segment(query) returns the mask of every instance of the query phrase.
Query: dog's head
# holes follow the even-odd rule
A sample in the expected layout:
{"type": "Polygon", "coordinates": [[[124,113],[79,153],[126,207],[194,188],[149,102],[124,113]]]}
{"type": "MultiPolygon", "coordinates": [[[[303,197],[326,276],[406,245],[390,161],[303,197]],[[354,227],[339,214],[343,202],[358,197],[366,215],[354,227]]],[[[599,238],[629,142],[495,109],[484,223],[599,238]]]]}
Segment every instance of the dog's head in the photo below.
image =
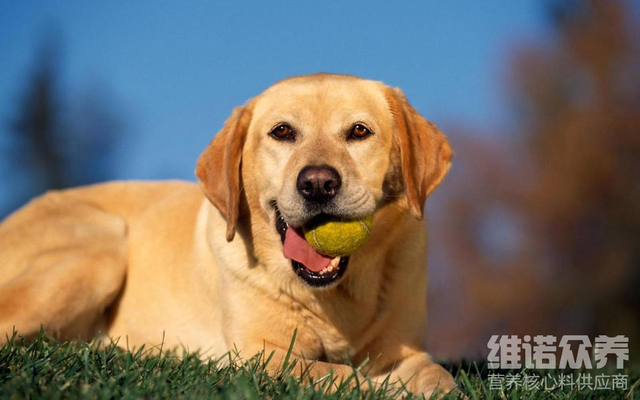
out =
{"type": "MultiPolygon", "coordinates": [[[[341,75],[320,74],[292,78],[279,82],[243,106],[235,109],[223,128],[199,158],[196,173],[207,197],[227,219],[227,240],[233,240],[242,202],[246,201],[252,219],[268,221],[272,232],[254,232],[254,240],[257,235],[280,235],[284,244],[288,229],[299,228],[321,215],[352,219],[367,216],[390,201],[401,201],[416,218],[422,218],[426,198],[440,183],[449,169],[452,152],[445,136],[410,105],[401,91],[377,82],[341,75]]],[[[318,272],[292,260],[293,270],[309,286],[322,287],[333,285],[344,275],[348,262],[348,256],[332,260],[330,274],[325,270],[318,272]]]]}

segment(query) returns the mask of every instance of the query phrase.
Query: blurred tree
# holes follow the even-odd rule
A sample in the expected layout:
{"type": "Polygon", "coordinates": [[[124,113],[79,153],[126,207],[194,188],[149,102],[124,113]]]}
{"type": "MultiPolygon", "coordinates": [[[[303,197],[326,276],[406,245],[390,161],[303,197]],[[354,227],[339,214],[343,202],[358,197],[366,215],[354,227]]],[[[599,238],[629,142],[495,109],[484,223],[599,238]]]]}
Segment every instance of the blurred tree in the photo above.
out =
{"type": "Polygon", "coordinates": [[[557,291],[556,308],[585,307],[591,316],[587,334],[630,334],[632,345],[638,346],[640,339],[640,297],[637,292],[640,288],[640,73],[640,57],[638,21],[629,21],[630,13],[624,2],[591,0],[584,2],[558,3],[551,11],[559,39],[558,47],[549,53],[533,49],[523,55],[515,70],[521,102],[530,113],[523,113],[522,130],[528,143],[536,175],[525,212],[529,213],[541,251],[551,260],[564,283],[562,290],[557,291]]]}
{"type": "Polygon", "coordinates": [[[59,35],[47,35],[36,52],[34,67],[19,102],[16,114],[10,121],[10,147],[7,147],[7,157],[12,163],[12,170],[25,172],[26,179],[20,179],[20,190],[6,191],[15,194],[16,198],[8,201],[9,206],[0,211],[0,218],[30,198],[50,189],[58,189],[107,180],[113,177],[113,165],[111,157],[116,144],[125,127],[119,112],[110,101],[104,85],[93,85],[78,97],[60,96],[60,71],[61,49],[59,35]]]}
{"type": "Polygon", "coordinates": [[[65,188],[65,178],[64,165],[66,161],[61,149],[61,144],[56,140],[60,133],[61,125],[61,116],[60,101],[57,97],[58,71],[58,64],[60,49],[59,43],[50,36],[40,46],[37,53],[34,70],[20,102],[20,107],[11,125],[17,144],[23,149],[16,161],[29,163],[33,173],[38,175],[35,179],[46,188],[65,188]]]}
{"type": "Polygon", "coordinates": [[[640,60],[638,21],[632,21],[627,2],[587,0],[551,3],[549,16],[555,33],[554,41],[540,45],[526,46],[515,54],[510,85],[517,112],[516,135],[497,143],[490,138],[484,143],[463,141],[456,146],[463,165],[442,219],[446,232],[442,243],[457,271],[468,307],[463,310],[468,316],[457,330],[485,333],[481,339],[469,340],[477,349],[482,348],[491,333],[540,334],[624,334],[630,336],[632,359],[638,361],[640,338],[640,161],[640,60]]]}

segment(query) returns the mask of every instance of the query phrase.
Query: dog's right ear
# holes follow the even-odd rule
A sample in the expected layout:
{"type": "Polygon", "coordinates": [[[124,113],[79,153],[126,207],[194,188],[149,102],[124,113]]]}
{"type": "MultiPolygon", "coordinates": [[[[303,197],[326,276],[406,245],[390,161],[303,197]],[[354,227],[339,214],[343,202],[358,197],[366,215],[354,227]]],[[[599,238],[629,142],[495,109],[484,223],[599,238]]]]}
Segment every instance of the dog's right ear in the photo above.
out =
{"type": "Polygon", "coordinates": [[[235,234],[237,219],[238,219],[241,187],[241,164],[242,152],[252,114],[251,103],[246,106],[235,108],[223,127],[216,135],[210,144],[199,157],[195,173],[206,196],[220,211],[226,218],[227,223],[226,240],[231,241],[235,234]]]}

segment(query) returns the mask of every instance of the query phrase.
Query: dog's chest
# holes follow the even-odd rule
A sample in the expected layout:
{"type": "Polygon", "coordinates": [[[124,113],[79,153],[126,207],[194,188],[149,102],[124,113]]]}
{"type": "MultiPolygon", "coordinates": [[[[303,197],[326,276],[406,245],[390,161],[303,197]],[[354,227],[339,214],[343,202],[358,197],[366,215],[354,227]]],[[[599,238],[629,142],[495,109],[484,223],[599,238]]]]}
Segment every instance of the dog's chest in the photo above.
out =
{"type": "Polygon", "coordinates": [[[348,305],[344,304],[341,312],[331,308],[322,309],[322,307],[312,308],[302,306],[298,304],[291,304],[291,311],[297,316],[291,319],[298,322],[296,344],[306,357],[336,363],[343,363],[354,359],[359,351],[364,347],[371,336],[367,330],[368,322],[374,320],[372,317],[373,311],[360,309],[359,311],[349,312],[348,305]]]}

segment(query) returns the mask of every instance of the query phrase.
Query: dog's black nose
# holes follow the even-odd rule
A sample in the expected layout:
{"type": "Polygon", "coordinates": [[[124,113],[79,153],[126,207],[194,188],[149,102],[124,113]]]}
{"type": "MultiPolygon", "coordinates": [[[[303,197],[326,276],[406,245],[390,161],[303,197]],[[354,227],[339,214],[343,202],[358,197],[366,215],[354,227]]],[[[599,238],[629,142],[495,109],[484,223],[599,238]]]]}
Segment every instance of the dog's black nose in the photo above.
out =
{"type": "Polygon", "coordinates": [[[341,178],[339,174],[333,167],[326,165],[320,166],[305,166],[300,172],[297,178],[297,190],[306,200],[314,202],[321,202],[330,200],[337,194],[341,186],[341,178]]]}

